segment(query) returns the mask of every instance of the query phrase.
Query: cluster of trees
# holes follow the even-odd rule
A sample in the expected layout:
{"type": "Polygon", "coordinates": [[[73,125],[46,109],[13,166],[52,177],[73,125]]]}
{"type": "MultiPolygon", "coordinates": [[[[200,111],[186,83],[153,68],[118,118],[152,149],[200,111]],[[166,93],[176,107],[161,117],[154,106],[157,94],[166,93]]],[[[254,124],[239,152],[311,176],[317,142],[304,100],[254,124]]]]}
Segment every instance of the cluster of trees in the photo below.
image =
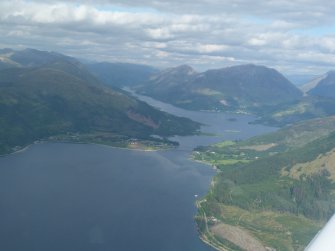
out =
{"type": "Polygon", "coordinates": [[[324,167],[320,167],[320,170],[311,175],[302,174],[299,179],[294,179],[287,176],[283,176],[281,172],[284,167],[288,170],[297,163],[305,163],[316,159],[320,154],[324,154],[335,148],[335,132],[328,136],[314,141],[296,149],[270,156],[258,159],[248,163],[239,163],[221,166],[221,171],[216,180],[216,184],[208,197],[209,205],[215,205],[216,202],[233,205],[246,209],[274,210],[282,212],[288,212],[296,214],[302,214],[308,218],[319,219],[327,219],[334,213],[335,207],[335,196],[332,194],[335,188],[334,184],[329,178],[329,173],[324,167]]]}

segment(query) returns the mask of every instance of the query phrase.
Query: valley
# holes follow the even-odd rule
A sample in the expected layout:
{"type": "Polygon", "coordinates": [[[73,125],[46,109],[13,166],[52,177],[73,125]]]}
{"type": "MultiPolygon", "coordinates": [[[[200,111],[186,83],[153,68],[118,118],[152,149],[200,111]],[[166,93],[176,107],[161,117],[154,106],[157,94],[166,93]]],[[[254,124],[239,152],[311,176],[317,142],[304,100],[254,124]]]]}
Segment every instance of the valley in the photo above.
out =
{"type": "Polygon", "coordinates": [[[113,0],[50,0],[0,0],[0,251],[300,251],[335,251],[335,1],[305,0],[294,1],[256,0],[203,0],[181,1],[145,0],[135,1],[113,0]]]}
{"type": "Polygon", "coordinates": [[[332,89],[335,83],[332,72],[328,73],[323,77],[317,78],[313,84],[308,83],[300,88],[301,90],[294,85],[279,72],[274,69],[263,66],[248,64],[200,72],[198,72],[189,66],[185,65],[167,69],[151,75],[146,82],[131,87],[140,93],[189,110],[202,110],[220,112],[229,112],[247,114],[256,114],[259,118],[256,123],[266,124],[279,127],[305,120],[326,116],[334,115],[335,100],[328,93],[332,93],[332,89]],[[323,94],[319,92],[319,88],[324,88],[323,94]]]}
{"type": "Polygon", "coordinates": [[[8,49],[4,54],[11,63],[4,69],[0,70],[0,154],[5,154],[22,148],[36,141],[62,141],[84,143],[98,143],[126,147],[134,147],[144,149],[156,149],[174,146],[176,142],[170,142],[167,137],[178,134],[183,135],[197,134],[200,124],[184,118],[177,117],[160,111],[142,102],[131,97],[125,92],[100,83],[80,62],[75,59],[59,54],[28,49],[18,52],[8,49]],[[158,135],[160,139],[151,136],[158,135]]]}
{"type": "MultiPolygon", "coordinates": [[[[187,202],[196,205],[191,211],[195,218],[196,226],[188,222],[188,230],[197,227],[202,241],[219,250],[249,250],[302,251],[334,212],[335,176],[334,162],[335,140],[335,100],[330,94],[334,84],[332,71],[299,89],[275,69],[249,64],[199,72],[186,65],[160,70],[150,66],[119,63],[82,63],[76,59],[57,53],[28,49],[21,51],[2,49],[0,53],[1,58],[0,81],[0,155],[17,152],[18,156],[32,152],[25,147],[32,144],[31,149],[54,148],[54,144],[63,146],[68,145],[82,149],[83,144],[92,149],[100,145],[113,146],[110,155],[118,154],[121,148],[136,149],[139,162],[147,163],[147,153],[154,168],[158,166],[157,158],[162,159],[159,164],[167,168],[184,168],[193,173],[194,167],[209,168],[200,163],[212,166],[216,172],[207,195],[202,185],[199,193],[194,190],[187,202]]],[[[136,168],[138,163],[126,162],[127,172],[136,168]]],[[[189,246],[185,250],[202,245],[195,241],[193,235],[189,246]]],[[[207,188],[211,176],[206,173],[204,183],[207,188]]],[[[93,156],[92,163],[100,162],[93,156]]],[[[3,157],[15,158],[16,154],[3,157]]],[[[128,157],[130,151],[121,156],[128,157]]],[[[109,249],[111,244],[103,243],[109,249]]]]}
{"type": "Polygon", "coordinates": [[[213,144],[225,140],[244,139],[276,130],[270,127],[249,123],[256,118],[251,115],[240,115],[220,113],[189,111],[143,96],[137,95],[138,98],[162,111],[191,119],[202,123],[200,135],[172,136],[169,140],[178,142],[179,146],[161,151],[136,151],[111,147],[99,144],[79,144],[42,142],[32,145],[24,151],[0,157],[0,195],[4,204],[0,210],[0,217],[3,223],[0,227],[0,247],[4,249],[17,250],[36,248],[42,250],[109,250],[161,250],[188,251],[200,250],[213,251],[211,247],[201,242],[194,217],[197,213],[196,200],[207,193],[212,178],[215,173],[209,166],[191,160],[190,155],[195,146],[213,144]],[[239,132],[233,131],[235,127],[239,132]],[[9,226],[12,231],[8,231],[9,226]]]}

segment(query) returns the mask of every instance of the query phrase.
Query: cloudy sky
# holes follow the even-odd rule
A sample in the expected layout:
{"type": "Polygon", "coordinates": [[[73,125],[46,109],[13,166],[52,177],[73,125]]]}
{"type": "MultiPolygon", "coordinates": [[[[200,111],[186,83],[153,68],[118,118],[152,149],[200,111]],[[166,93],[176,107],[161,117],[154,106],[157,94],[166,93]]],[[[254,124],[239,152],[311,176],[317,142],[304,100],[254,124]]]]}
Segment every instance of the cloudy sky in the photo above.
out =
{"type": "Polygon", "coordinates": [[[78,1],[27,0],[0,0],[0,47],[23,48],[29,47],[44,50],[51,50],[78,57],[101,61],[119,61],[148,64],[161,67],[189,64],[199,70],[249,63],[260,64],[275,68],[286,74],[320,74],[335,68],[335,1],[313,0],[173,0],[166,1],[156,0],[89,0],[78,1]]]}

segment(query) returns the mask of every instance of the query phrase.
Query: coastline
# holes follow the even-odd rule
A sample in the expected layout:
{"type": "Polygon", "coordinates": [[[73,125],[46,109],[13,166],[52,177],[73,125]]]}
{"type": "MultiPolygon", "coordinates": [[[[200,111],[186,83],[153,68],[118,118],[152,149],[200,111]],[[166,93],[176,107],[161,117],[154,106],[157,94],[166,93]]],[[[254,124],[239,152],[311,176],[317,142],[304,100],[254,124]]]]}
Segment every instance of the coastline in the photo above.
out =
{"type": "Polygon", "coordinates": [[[95,145],[109,147],[122,150],[138,151],[145,152],[168,151],[167,150],[173,149],[174,147],[151,149],[147,149],[139,147],[138,148],[134,147],[127,147],[117,146],[105,143],[85,142],[62,141],[46,140],[40,140],[40,141],[29,144],[17,150],[8,153],[2,154],[0,154],[0,157],[4,157],[16,154],[18,154],[27,150],[31,147],[38,144],[51,143],[55,143],[55,144],[59,143],[72,144],[76,144],[95,145]]]}
{"type": "Polygon", "coordinates": [[[205,242],[204,243],[218,251],[228,251],[228,250],[221,247],[218,247],[205,238],[203,235],[200,235],[199,237],[201,241],[205,242]]]}
{"type": "MultiPolygon", "coordinates": [[[[115,149],[130,151],[151,152],[163,151],[167,151],[171,149],[176,148],[174,147],[153,149],[146,149],[139,147],[138,148],[132,147],[127,147],[117,146],[106,143],[84,142],[77,142],[62,140],[37,140],[37,141],[22,147],[22,148],[12,152],[5,154],[0,155],[0,157],[4,157],[21,153],[27,151],[31,147],[35,145],[42,144],[58,143],[71,144],[77,144],[94,145],[114,148],[115,149]]],[[[223,248],[216,245],[203,234],[199,231],[199,235],[198,237],[207,245],[219,251],[229,251],[223,248]]],[[[209,166],[217,172],[217,168],[210,163],[204,161],[196,160],[190,156],[189,160],[209,166]]],[[[200,207],[199,202],[201,202],[201,200],[196,200],[196,206],[198,210],[200,207]]],[[[210,187],[214,186],[213,185],[215,175],[214,175],[211,180],[210,187]]]]}
{"type": "MultiPolygon", "coordinates": [[[[215,238],[210,232],[208,225],[208,220],[205,212],[203,212],[203,215],[200,215],[201,203],[205,201],[207,199],[203,199],[201,200],[197,200],[196,203],[196,207],[198,210],[198,212],[196,216],[195,215],[196,219],[198,217],[204,218],[202,219],[205,223],[205,230],[202,231],[197,221],[196,221],[199,237],[200,240],[209,246],[213,248],[218,251],[231,251],[220,245],[219,244],[219,243],[211,241],[209,237],[214,238],[215,240],[215,238]]],[[[211,188],[213,185],[213,178],[211,182],[211,188]]]]}
{"type": "Polygon", "coordinates": [[[22,147],[22,148],[19,149],[8,153],[2,154],[0,154],[0,157],[4,157],[16,154],[23,152],[27,150],[32,146],[36,144],[40,144],[38,143],[34,143],[36,142],[32,143],[22,147]]]}
{"type": "MultiPolygon", "coordinates": [[[[214,249],[218,251],[231,251],[221,246],[219,246],[210,240],[206,234],[206,233],[202,233],[202,232],[197,221],[195,219],[197,227],[199,239],[206,244],[214,249]]],[[[216,166],[208,162],[194,159],[192,155],[189,159],[195,162],[203,164],[207,166],[210,166],[215,172],[215,173],[211,179],[210,185],[208,190],[207,193],[208,194],[214,185],[215,183],[215,177],[219,170],[216,166]]],[[[203,217],[205,221],[207,234],[211,236],[211,234],[208,227],[208,222],[205,211],[203,214],[205,215],[200,216],[201,203],[205,201],[207,199],[204,198],[200,199],[196,199],[195,204],[197,209],[197,213],[195,216],[195,218],[199,217],[203,217]]],[[[212,236],[212,238],[216,238],[214,237],[212,236]]]]}

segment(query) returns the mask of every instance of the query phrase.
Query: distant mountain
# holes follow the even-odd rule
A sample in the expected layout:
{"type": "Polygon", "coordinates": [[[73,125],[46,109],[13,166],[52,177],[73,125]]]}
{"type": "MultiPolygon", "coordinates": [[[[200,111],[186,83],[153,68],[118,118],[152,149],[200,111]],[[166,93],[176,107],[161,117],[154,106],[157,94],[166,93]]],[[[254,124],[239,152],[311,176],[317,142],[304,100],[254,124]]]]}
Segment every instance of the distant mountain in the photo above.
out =
{"type": "Polygon", "coordinates": [[[286,78],[291,82],[300,88],[302,86],[308,82],[309,82],[318,77],[318,75],[314,74],[304,73],[306,74],[293,74],[285,75],[286,78]]]}
{"type": "MultiPolygon", "coordinates": [[[[104,142],[134,138],[141,139],[152,139],[151,135],[155,134],[164,137],[179,134],[188,134],[196,131],[200,125],[187,119],[176,117],[160,111],[122,92],[100,83],[97,79],[88,72],[85,67],[76,60],[59,54],[30,50],[28,54],[31,58],[31,62],[26,58],[18,57],[12,57],[15,53],[10,55],[10,59],[21,65],[0,70],[0,153],[10,152],[18,146],[24,146],[36,140],[45,139],[61,135],[71,135],[79,140],[90,138],[89,142],[104,142]],[[32,55],[37,55],[35,59],[32,55]]],[[[70,139],[63,136],[59,139],[70,139]]],[[[27,49],[22,55],[26,55],[27,49]]]]}
{"type": "Polygon", "coordinates": [[[19,67],[20,65],[20,64],[10,59],[10,56],[14,54],[15,52],[15,51],[11,49],[6,48],[4,49],[0,49],[0,69],[4,69],[14,67],[19,67]]]}
{"type": "Polygon", "coordinates": [[[280,126],[286,125],[309,119],[325,117],[326,116],[335,115],[335,99],[325,97],[311,96],[304,96],[296,102],[271,107],[267,107],[258,113],[259,117],[258,123],[280,126]]]}
{"type": "Polygon", "coordinates": [[[183,89],[184,85],[188,84],[191,80],[197,76],[197,72],[194,69],[187,65],[182,65],[177,67],[171,68],[169,68],[158,73],[150,78],[151,85],[159,91],[161,87],[164,91],[173,88],[179,88],[183,89]]]}
{"type": "Polygon", "coordinates": [[[122,63],[115,63],[101,62],[103,63],[86,64],[87,68],[93,75],[101,81],[112,86],[121,88],[125,86],[130,87],[141,84],[149,79],[151,75],[158,72],[157,69],[150,66],[145,65],[122,63]]]}
{"type": "Polygon", "coordinates": [[[251,110],[260,109],[265,105],[276,105],[291,102],[302,97],[302,92],[277,71],[263,66],[249,65],[244,65],[236,66],[215,70],[209,70],[203,73],[197,73],[190,67],[185,65],[165,70],[151,77],[148,82],[137,88],[138,92],[190,109],[225,110],[251,110]]]}
{"type": "Polygon", "coordinates": [[[301,97],[301,92],[281,74],[277,71],[263,66],[249,65],[242,65],[216,70],[212,70],[205,72],[204,76],[199,77],[195,82],[197,86],[201,87],[205,86],[219,91],[228,97],[232,97],[240,104],[246,103],[246,105],[251,104],[255,106],[259,106],[265,104],[276,104],[289,102],[301,97]]]}
{"type": "Polygon", "coordinates": [[[303,97],[295,102],[273,107],[268,107],[268,109],[264,109],[257,115],[260,115],[260,118],[258,122],[265,124],[273,124],[281,126],[294,123],[300,121],[308,119],[324,117],[326,116],[335,115],[335,93],[334,95],[335,87],[335,72],[330,72],[318,77],[311,81],[301,86],[300,87],[304,95],[303,97]]]}
{"type": "Polygon", "coordinates": [[[303,90],[308,94],[314,96],[319,96],[324,97],[335,98],[335,71],[331,71],[307,84],[303,86],[303,90]]]}
{"type": "Polygon", "coordinates": [[[300,86],[300,88],[303,92],[306,96],[308,92],[309,91],[318,85],[318,83],[322,80],[327,77],[327,74],[323,74],[325,75],[319,76],[317,77],[308,82],[307,82],[300,86]]]}
{"type": "Polygon", "coordinates": [[[8,64],[12,66],[23,67],[35,67],[40,66],[51,63],[55,61],[64,60],[76,62],[74,61],[78,61],[73,58],[63,55],[59,53],[53,52],[42,51],[34,49],[26,49],[18,51],[13,50],[6,48],[8,49],[4,49],[0,50],[0,61],[1,61],[8,64]]]}

